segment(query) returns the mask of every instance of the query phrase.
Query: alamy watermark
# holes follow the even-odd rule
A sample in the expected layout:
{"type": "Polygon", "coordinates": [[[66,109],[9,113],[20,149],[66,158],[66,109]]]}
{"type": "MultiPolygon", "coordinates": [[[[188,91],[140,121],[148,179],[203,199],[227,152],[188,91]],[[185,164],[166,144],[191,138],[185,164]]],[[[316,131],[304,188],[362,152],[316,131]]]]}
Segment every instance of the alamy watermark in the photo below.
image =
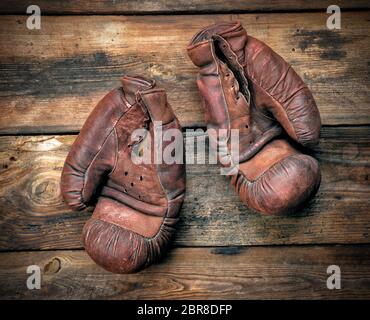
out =
{"type": "Polygon", "coordinates": [[[27,274],[31,274],[29,275],[26,281],[26,285],[29,290],[40,289],[41,289],[41,270],[39,266],[37,265],[31,265],[27,267],[27,274]]]}
{"type": "Polygon", "coordinates": [[[239,162],[239,129],[207,129],[206,132],[201,129],[194,130],[190,129],[186,129],[187,137],[184,144],[183,134],[181,130],[175,128],[171,129],[162,130],[163,127],[161,121],[154,121],[152,130],[153,134],[145,128],[135,129],[131,135],[132,147],[131,159],[134,164],[184,164],[186,159],[186,164],[215,164],[219,163],[223,166],[220,170],[222,175],[233,175],[237,173],[239,162]],[[207,148],[206,139],[207,134],[210,141],[209,148],[207,148]],[[184,158],[184,151],[186,155],[184,158]]]}
{"type": "Polygon", "coordinates": [[[341,11],[339,6],[337,5],[329,5],[327,9],[327,13],[332,15],[327,18],[326,25],[329,30],[340,29],[341,29],[341,11]]]}
{"type": "Polygon", "coordinates": [[[330,290],[337,289],[341,289],[341,271],[339,266],[337,265],[329,265],[327,269],[327,274],[331,275],[327,278],[326,284],[328,289],[330,290]]]}
{"type": "Polygon", "coordinates": [[[27,19],[26,25],[29,30],[32,30],[37,29],[37,30],[41,29],[41,10],[39,6],[35,5],[31,5],[27,7],[27,14],[31,14],[30,15],[27,19]]]}

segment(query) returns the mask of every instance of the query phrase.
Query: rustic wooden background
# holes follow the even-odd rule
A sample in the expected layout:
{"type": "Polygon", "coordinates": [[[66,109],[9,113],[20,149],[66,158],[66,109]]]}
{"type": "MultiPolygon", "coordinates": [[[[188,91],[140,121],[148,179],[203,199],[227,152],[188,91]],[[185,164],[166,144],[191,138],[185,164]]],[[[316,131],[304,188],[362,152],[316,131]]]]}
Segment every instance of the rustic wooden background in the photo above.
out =
{"type": "Polygon", "coordinates": [[[0,6],[0,298],[13,299],[92,299],[96,298],[115,299],[157,298],[164,299],[227,299],[326,298],[370,298],[370,91],[370,1],[335,0],[342,9],[342,29],[333,31],[326,28],[326,8],[333,1],[277,0],[212,1],[194,0],[67,1],[19,1],[1,0],[0,6]],[[266,217],[250,211],[241,203],[215,165],[187,165],[187,195],[174,248],[162,262],[134,275],[115,275],[104,271],[91,261],[82,248],[81,235],[82,226],[91,214],[92,208],[82,212],[72,212],[62,202],[59,187],[61,168],[69,149],[86,117],[105,92],[118,85],[120,76],[127,72],[143,74],[154,78],[167,89],[170,102],[185,128],[204,127],[199,98],[194,80],[197,71],[188,58],[185,48],[194,33],[202,27],[217,21],[240,19],[250,34],[264,41],[291,63],[313,91],[322,116],[323,126],[321,144],[309,152],[319,159],[324,179],[317,196],[305,209],[293,215],[281,217],[266,217]],[[41,30],[27,30],[26,25],[26,7],[31,4],[38,4],[42,11],[41,30]],[[33,291],[26,289],[27,265],[40,265],[42,272],[42,289],[33,291]],[[342,271],[342,290],[326,289],[327,267],[332,264],[339,265],[342,271]]]}

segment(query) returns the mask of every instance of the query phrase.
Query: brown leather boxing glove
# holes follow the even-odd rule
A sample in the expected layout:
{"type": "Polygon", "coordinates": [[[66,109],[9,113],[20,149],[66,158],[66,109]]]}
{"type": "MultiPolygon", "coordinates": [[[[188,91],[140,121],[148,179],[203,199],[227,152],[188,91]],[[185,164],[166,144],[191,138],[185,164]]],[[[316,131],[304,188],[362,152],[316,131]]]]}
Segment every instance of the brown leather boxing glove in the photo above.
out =
{"type": "MultiPolygon", "coordinates": [[[[235,164],[237,170],[231,177],[231,182],[235,187],[242,201],[255,210],[268,214],[277,214],[296,210],[317,191],[321,178],[318,162],[313,158],[296,150],[282,134],[283,130],[293,139],[303,145],[313,145],[318,142],[321,124],[319,112],[311,92],[289,64],[264,43],[248,35],[239,22],[226,22],[207,27],[195,35],[187,48],[190,58],[199,69],[197,83],[203,102],[207,127],[216,131],[224,131],[227,149],[226,156],[231,160],[226,165],[235,164]],[[230,132],[234,129],[239,131],[239,154],[236,160],[231,154],[230,132]]],[[[220,136],[209,135],[210,143],[213,147],[220,143],[220,136]]]]}
{"type": "Polygon", "coordinates": [[[69,153],[64,166],[61,179],[61,187],[63,198],[73,209],[80,210],[97,201],[93,215],[83,228],[83,235],[86,251],[97,264],[112,272],[119,273],[133,272],[149,265],[162,256],[174,233],[185,191],[185,171],[183,161],[182,139],[181,127],[167,100],[165,90],[156,88],[154,81],[139,77],[124,76],[121,81],[122,87],[111,91],[98,104],[87,119],[69,153]],[[176,144],[177,158],[182,160],[168,164],[159,156],[172,144],[176,144]],[[161,132],[165,139],[155,140],[154,132],[161,132]],[[171,128],[177,135],[177,139],[170,138],[171,128]],[[147,161],[143,161],[143,151],[148,154],[147,161]]]}

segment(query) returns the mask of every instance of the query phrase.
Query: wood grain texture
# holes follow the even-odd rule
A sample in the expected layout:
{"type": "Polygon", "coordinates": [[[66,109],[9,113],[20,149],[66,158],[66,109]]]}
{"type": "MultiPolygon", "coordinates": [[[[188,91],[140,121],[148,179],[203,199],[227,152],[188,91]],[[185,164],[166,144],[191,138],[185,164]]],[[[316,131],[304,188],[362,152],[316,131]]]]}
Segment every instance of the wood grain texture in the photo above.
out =
{"type": "Polygon", "coordinates": [[[0,134],[52,133],[77,132],[93,107],[108,90],[119,85],[119,78],[126,73],[142,74],[156,79],[159,85],[167,89],[169,100],[184,127],[204,126],[200,101],[195,82],[196,69],[187,57],[186,46],[195,32],[207,25],[223,20],[240,19],[250,34],[264,41],[291,63],[312,90],[317,101],[324,124],[370,124],[370,118],[370,76],[369,69],[370,35],[370,11],[362,12],[347,12],[342,14],[342,29],[333,31],[326,29],[327,14],[323,12],[311,13],[216,15],[152,16],[70,16],[42,17],[42,30],[27,30],[26,25],[26,16],[2,16],[0,28],[0,106],[2,113],[0,120],[0,134]]]}
{"type": "MultiPolygon", "coordinates": [[[[41,9],[43,14],[137,14],[170,13],[197,12],[225,12],[248,11],[270,11],[279,10],[294,11],[319,9],[325,12],[327,7],[333,3],[327,0],[313,0],[309,1],[305,0],[239,0],[235,1],[213,0],[177,0],[173,1],[167,0],[148,0],[144,1],[138,0],[118,0],[114,1],[108,0],[81,0],[77,1],[69,0],[60,1],[44,0],[38,0],[37,4],[41,9]]],[[[0,3],[0,13],[12,13],[25,14],[28,6],[33,3],[28,0],[2,0],[0,3]]],[[[350,1],[348,0],[336,0],[334,3],[344,9],[370,8],[369,1],[363,0],[350,1]]]]}
{"type": "MultiPolygon", "coordinates": [[[[369,182],[370,166],[370,127],[358,127],[346,128],[324,127],[320,144],[312,153],[319,159],[322,171],[322,184],[317,195],[305,209],[293,215],[280,217],[267,217],[250,211],[240,201],[225,177],[220,175],[219,168],[215,165],[200,165],[203,158],[199,157],[199,164],[187,165],[187,192],[176,241],[177,246],[206,246],[296,244],[359,243],[369,243],[370,235],[370,186],[369,182]]],[[[91,214],[92,208],[84,212],[72,212],[63,203],[60,195],[59,182],[62,165],[75,136],[0,136],[0,250],[55,249],[82,248],[81,233],[83,225],[91,214]]],[[[194,134],[188,133],[185,143],[189,142],[194,134]]],[[[188,152],[187,157],[191,157],[192,153],[188,152]]]]}
{"type": "Polygon", "coordinates": [[[306,246],[301,247],[202,248],[180,248],[172,250],[164,261],[139,273],[130,275],[115,275],[105,271],[93,263],[84,251],[57,251],[0,253],[0,298],[5,299],[345,299],[370,299],[370,246],[346,246],[316,247],[306,246]],[[37,265],[41,267],[42,279],[40,290],[28,290],[26,286],[27,275],[26,270],[28,265],[37,265]],[[338,265],[341,269],[341,290],[328,290],[326,284],[328,276],[326,268],[330,265],[338,265]]]}

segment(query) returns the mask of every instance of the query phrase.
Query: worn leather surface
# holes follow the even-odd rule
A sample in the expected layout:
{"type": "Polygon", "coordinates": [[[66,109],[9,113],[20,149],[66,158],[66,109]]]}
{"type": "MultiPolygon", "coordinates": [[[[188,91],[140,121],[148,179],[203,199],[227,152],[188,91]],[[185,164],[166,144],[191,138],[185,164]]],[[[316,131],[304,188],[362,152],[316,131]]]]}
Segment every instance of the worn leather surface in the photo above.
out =
{"type": "MultiPolygon", "coordinates": [[[[318,162],[313,158],[299,152],[292,147],[285,135],[305,146],[315,145],[319,139],[321,124],[320,115],[312,94],[303,81],[286,61],[264,43],[248,35],[239,22],[223,22],[205,28],[195,35],[187,48],[190,59],[199,69],[197,83],[203,103],[206,123],[209,130],[210,145],[214,147],[220,146],[220,141],[226,141],[228,152],[218,157],[229,158],[228,166],[239,165],[237,172],[232,175],[231,181],[242,201],[255,210],[268,214],[278,214],[296,210],[317,191],[321,178],[318,162]],[[232,157],[230,138],[232,128],[239,131],[239,158],[232,157]]],[[[225,159],[219,159],[225,165],[225,159]]]]}
{"type": "MultiPolygon", "coordinates": [[[[61,178],[61,190],[65,202],[75,210],[81,210],[92,204],[96,204],[93,215],[83,228],[83,235],[86,251],[96,263],[108,270],[117,273],[126,273],[133,272],[145,267],[158,260],[164,253],[174,233],[185,191],[185,169],[182,163],[166,164],[155,161],[159,148],[163,151],[172,141],[165,141],[160,145],[156,144],[154,137],[155,130],[162,130],[163,134],[172,129],[178,129],[181,135],[181,127],[168,102],[165,91],[156,87],[154,81],[136,76],[126,76],[121,79],[122,87],[112,90],[97,105],[84,124],[66,159],[61,178]],[[143,156],[144,149],[149,151],[150,163],[138,163],[132,159],[132,155],[143,156]],[[140,131],[136,134],[138,129],[147,129],[146,133],[140,131]]],[[[182,136],[177,142],[183,144],[182,136]]]]}

